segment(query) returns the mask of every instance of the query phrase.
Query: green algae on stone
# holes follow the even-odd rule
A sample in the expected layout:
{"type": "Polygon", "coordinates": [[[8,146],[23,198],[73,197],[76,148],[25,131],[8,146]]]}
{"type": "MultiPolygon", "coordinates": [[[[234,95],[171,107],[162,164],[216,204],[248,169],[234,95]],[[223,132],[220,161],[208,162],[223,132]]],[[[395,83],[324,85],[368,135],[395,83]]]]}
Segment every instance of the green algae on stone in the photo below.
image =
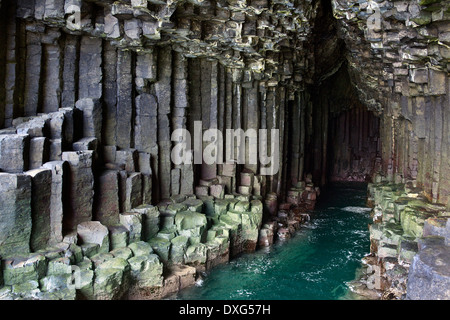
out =
{"type": "Polygon", "coordinates": [[[187,206],[185,204],[181,203],[173,203],[175,204],[170,204],[166,207],[165,212],[173,214],[175,214],[178,212],[187,210],[187,206]]]}
{"type": "Polygon", "coordinates": [[[174,226],[167,228],[167,227],[162,229],[158,232],[156,236],[159,237],[164,238],[170,241],[171,240],[177,235],[177,230],[175,224],[174,226]]]}
{"type": "Polygon", "coordinates": [[[80,246],[77,245],[73,243],[71,243],[68,250],[69,254],[69,258],[71,259],[71,263],[73,264],[77,264],[79,262],[83,260],[83,252],[80,246]]]}
{"type": "Polygon", "coordinates": [[[405,233],[406,234],[417,238],[423,236],[423,231],[425,220],[434,215],[425,211],[418,210],[418,208],[409,208],[409,207],[402,211],[400,219],[402,227],[405,233]]]}
{"type": "Polygon", "coordinates": [[[47,263],[46,259],[43,255],[35,254],[30,254],[29,256],[19,257],[4,260],[2,264],[3,270],[3,277],[5,285],[10,285],[19,284],[28,281],[32,280],[37,281],[45,276],[47,269],[47,263]]]}
{"type": "Polygon", "coordinates": [[[90,259],[94,265],[96,267],[108,260],[114,258],[114,256],[110,253],[99,253],[91,257],[90,258],[90,259]]]}
{"type": "Polygon", "coordinates": [[[181,235],[176,237],[171,240],[170,259],[171,262],[175,264],[183,264],[184,262],[184,258],[185,254],[188,244],[189,238],[181,235]]]}
{"type": "Polygon", "coordinates": [[[186,250],[186,254],[185,263],[188,264],[203,264],[206,262],[207,256],[207,248],[205,244],[201,243],[199,243],[188,246],[186,250]]]}
{"type": "Polygon", "coordinates": [[[114,257],[118,257],[127,260],[133,256],[133,251],[128,247],[121,247],[123,248],[118,248],[114,249],[111,251],[110,252],[113,256],[114,257]]]}
{"type": "Polygon", "coordinates": [[[130,210],[141,214],[142,218],[142,232],[141,236],[142,240],[147,241],[149,240],[157,234],[159,230],[160,220],[160,212],[157,206],[147,205],[149,204],[144,204],[130,210]]]}
{"type": "Polygon", "coordinates": [[[219,216],[227,212],[230,203],[229,199],[219,199],[215,201],[214,205],[215,215],[218,216],[219,216]]]}
{"type": "Polygon", "coordinates": [[[383,229],[382,234],[380,241],[380,243],[386,243],[394,245],[398,245],[404,233],[404,232],[400,224],[387,222],[382,225],[383,229]]]}
{"type": "Polygon", "coordinates": [[[198,196],[198,197],[203,203],[204,204],[202,212],[206,214],[204,215],[210,216],[214,216],[215,212],[214,209],[214,205],[215,201],[214,197],[210,196],[198,196]]]}
{"type": "Polygon", "coordinates": [[[114,225],[108,227],[109,231],[110,243],[110,247],[112,250],[118,248],[125,247],[128,245],[129,237],[129,232],[127,228],[125,226],[121,225],[114,225]]]}
{"type": "Polygon", "coordinates": [[[157,254],[148,254],[146,255],[141,255],[130,258],[128,261],[131,271],[131,276],[132,280],[136,282],[139,287],[161,287],[163,283],[163,279],[162,275],[163,271],[163,265],[159,260],[157,254]]]}
{"type": "Polygon", "coordinates": [[[203,214],[193,211],[185,211],[181,212],[178,212],[175,217],[175,224],[178,230],[185,230],[192,229],[198,227],[202,227],[206,226],[207,222],[206,216],[203,214]]]}
{"type": "Polygon", "coordinates": [[[100,252],[99,251],[100,245],[96,243],[84,243],[80,246],[82,251],[83,255],[89,258],[100,252]]]}
{"type": "Polygon", "coordinates": [[[188,199],[183,202],[182,203],[186,206],[188,210],[197,212],[201,212],[203,211],[203,207],[204,205],[202,200],[198,199],[188,199]]]}
{"type": "Polygon", "coordinates": [[[405,239],[401,239],[400,242],[398,250],[399,256],[399,261],[403,261],[408,263],[412,263],[413,257],[417,254],[418,250],[418,245],[416,241],[413,241],[405,239]]]}
{"type": "Polygon", "coordinates": [[[93,291],[95,298],[99,300],[108,300],[121,298],[127,285],[126,281],[130,270],[130,265],[125,259],[119,258],[113,258],[104,262],[95,268],[95,273],[93,291]]]}
{"type": "Polygon", "coordinates": [[[15,284],[12,285],[11,288],[12,293],[17,294],[28,294],[34,291],[34,290],[38,290],[39,286],[39,282],[35,280],[28,280],[23,282],[15,284]]]}
{"type": "Polygon", "coordinates": [[[67,274],[71,274],[72,270],[71,267],[71,263],[69,258],[58,258],[51,260],[48,262],[47,271],[47,275],[56,275],[67,274]]]}
{"type": "Polygon", "coordinates": [[[250,202],[248,201],[242,200],[237,203],[236,203],[234,207],[234,211],[240,212],[244,212],[249,210],[250,208],[250,202]]]}
{"type": "MultiPolygon", "coordinates": [[[[61,290],[70,287],[68,286],[72,284],[72,274],[70,273],[68,274],[64,274],[50,275],[43,278],[39,280],[41,291],[42,291],[46,292],[51,291],[61,290]]],[[[76,287],[71,288],[74,290],[75,288],[76,287]]]]}
{"type": "Polygon", "coordinates": [[[169,240],[159,237],[153,237],[149,242],[150,245],[155,253],[159,256],[160,260],[164,263],[167,263],[169,260],[169,255],[170,251],[171,243],[169,240]]]}
{"type": "Polygon", "coordinates": [[[140,241],[130,244],[128,247],[132,252],[134,256],[148,255],[152,253],[153,253],[153,251],[152,247],[149,243],[142,241],[140,241]]]}

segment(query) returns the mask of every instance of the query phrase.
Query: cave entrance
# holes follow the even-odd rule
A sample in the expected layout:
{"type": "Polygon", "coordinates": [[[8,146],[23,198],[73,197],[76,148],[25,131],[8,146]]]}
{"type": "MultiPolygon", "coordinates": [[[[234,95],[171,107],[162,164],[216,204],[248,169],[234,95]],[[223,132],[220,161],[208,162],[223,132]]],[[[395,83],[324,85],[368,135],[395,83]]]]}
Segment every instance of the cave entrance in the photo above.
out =
{"type": "Polygon", "coordinates": [[[381,165],[380,118],[360,101],[356,85],[351,75],[351,70],[348,66],[346,56],[348,52],[344,42],[339,35],[339,27],[332,13],[331,2],[327,0],[321,0],[321,8],[316,18],[313,36],[314,58],[314,75],[307,93],[309,102],[305,107],[306,118],[305,129],[305,157],[304,172],[312,174],[313,181],[316,185],[325,186],[328,182],[343,181],[349,181],[368,182],[379,169],[381,165]]]}
{"type": "Polygon", "coordinates": [[[306,172],[311,172],[316,183],[323,185],[329,182],[346,181],[368,182],[381,166],[381,145],[379,136],[380,118],[359,101],[354,87],[351,82],[346,64],[343,64],[337,72],[320,85],[312,89],[312,109],[311,116],[312,124],[306,143],[306,166],[306,172]]]}

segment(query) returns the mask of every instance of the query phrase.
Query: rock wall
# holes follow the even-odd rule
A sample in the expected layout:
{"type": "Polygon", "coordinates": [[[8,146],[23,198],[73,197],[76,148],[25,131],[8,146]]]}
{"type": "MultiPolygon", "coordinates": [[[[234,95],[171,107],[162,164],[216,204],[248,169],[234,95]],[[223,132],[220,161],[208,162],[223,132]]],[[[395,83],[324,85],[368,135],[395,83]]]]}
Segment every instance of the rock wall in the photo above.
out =
{"type": "Polygon", "coordinates": [[[347,1],[332,1],[334,15],[338,21],[340,34],[347,47],[346,57],[349,64],[349,72],[361,102],[380,116],[381,123],[380,136],[382,143],[382,172],[387,180],[398,183],[413,180],[422,188],[431,202],[448,203],[449,195],[448,176],[450,172],[448,157],[449,137],[448,132],[450,96],[449,92],[450,84],[448,79],[450,51],[449,46],[449,3],[444,1],[347,1]]]}
{"type": "Polygon", "coordinates": [[[362,259],[366,266],[363,278],[358,282],[354,282],[351,287],[356,292],[365,296],[374,297],[372,292],[365,289],[374,290],[380,299],[395,299],[448,300],[450,279],[449,264],[449,257],[450,249],[448,240],[450,236],[449,229],[450,222],[448,213],[444,205],[433,204],[426,198],[422,189],[415,187],[411,184],[394,184],[386,182],[369,184],[369,202],[375,207],[372,213],[373,221],[370,227],[371,254],[362,259]]]}

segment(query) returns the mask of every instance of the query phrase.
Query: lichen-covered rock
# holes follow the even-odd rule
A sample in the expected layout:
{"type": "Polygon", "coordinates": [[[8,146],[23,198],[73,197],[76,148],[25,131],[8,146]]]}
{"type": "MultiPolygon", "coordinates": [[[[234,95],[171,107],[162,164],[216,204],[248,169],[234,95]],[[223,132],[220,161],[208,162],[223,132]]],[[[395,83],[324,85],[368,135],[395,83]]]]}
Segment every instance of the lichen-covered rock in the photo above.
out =
{"type": "Polygon", "coordinates": [[[130,248],[126,247],[120,247],[122,248],[117,248],[110,251],[110,254],[112,254],[114,258],[115,257],[121,258],[127,260],[133,256],[133,252],[130,248]]]}
{"type": "Polygon", "coordinates": [[[112,254],[108,253],[97,253],[89,258],[95,268],[106,261],[107,261],[113,258],[114,257],[112,254]]]}
{"type": "Polygon", "coordinates": [[[78,268],[75,274],[75,282],[76,288],[82,297],[86,299],[94,299],[94,282],[93,284],[94,276],[94,269],[92,261],[88,258],[84,256],[83,260],[76,265],[78,268]]]}
{"type": "Polygon", "coordinates": [[[169,260],[169,256],[170,252],[171,242],[167,239],[156,236],[156,237],[153,238],[148,242],[152,248],[154,252],[158,255],[160,260],[164,263],[167,263],[169,260]]]}
{"type": "Polygon", "coordinates": [[[100,245],[97,243],[84,243],[80,245],[80,247],[84,256],[89,258],[99,253],[100,245]]]}
{"type": "Polygon", "coordinates": [[[188,199],[184,201],[183,204],[186,205],[188,210],[196,212],[203,212],[203,206],[204,206],[203,202],[199,199],[188,199]]]}
{"type": "Polygon", "coordinates": [[[191,264],[195,266],[197,265],[206,263],[207,259],[207,247],[205,244],[201,243],[197,243],[187,247],[186,251],[185,262],[187,264],[191,264]]]}
{"type": "Polygon", "coordinates": [[[134,256],[141,256],[145,255],[145,256],[153,253],[153,250],[150,244],[148,243],[143,241],[139,241],[131,244],[127,247],[132,251],[134,256]]]}
{"type": "Polygon", "coordinates": [[[69,258],[65,257],[61,258],[58,258],[48,261],[47,271],[47,275],[52,276],[50,275],[71,274],[72,270],[71,269],[71,263],[69,258]]]}
{"type": "Polygon", "coordinates": [[[127,261],[121,258],[114,258],[107,260],[95,268],[95,276],[93,290],[94,297],[98,300],[106,300],[119,299],[123,296],[128,285],[130,273],[130,266],[127,261]]]}
{"type": "Polygon", "coordinates": [[[12,258],[4,259],[2,263],[4,284],[7,285],[13,285],[23,283],[27,281],[38,281],[46,275],[47,269],[47,262],[45,256],[38,254],[30,254],[27,256],[20,256],[12,258]]]}
{"type": "Polygon", "coordinates": [[[131,270],[131,278],[139,288],[151,287],[161,287],[163,283],[163,265],[156,254],[143,254],[141,255],[136,255],[128,260],[131,270]]]}
{"type": "Polygon", "coordinates": [[[423,229],[425,221],[430,215],[425,212],[416,209],[410,208],[406,208],[402,213],[400,218],[402,227],[405,233],[411,236],[415,237],[419,237],[423,236],[423,229]]]}
{"type": "Polygon", "coordinates": [[[180,235],[171,239],[170,260],[173,264],[184,264],[184,259],[186,251],[188,244],[189,238],[185,236],[180,235]]]}

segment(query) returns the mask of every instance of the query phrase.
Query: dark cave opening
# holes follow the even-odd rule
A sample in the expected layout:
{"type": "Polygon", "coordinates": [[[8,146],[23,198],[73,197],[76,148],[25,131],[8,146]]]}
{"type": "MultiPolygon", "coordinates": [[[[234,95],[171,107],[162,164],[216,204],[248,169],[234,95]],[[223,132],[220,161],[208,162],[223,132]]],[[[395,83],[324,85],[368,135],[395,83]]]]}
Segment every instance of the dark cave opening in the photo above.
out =
{"type": "MultiPolygon", "coordinates": [[[[333,16],[331,2],[323,0],[317,15],[313,35],[314,59],[314,74],[306,94],[311,102],[304,106],[305,117],[304,162],[304,174],[311,173],[315,184],[325,186],[328,182],[347,181],[368,182],[372,180],[373,174],[377,172],[381,163],[380,118],[366,107],[360,100],[353,80],[350,75],[346,56],[347,50],[345,43],[340,37],[337,22],[333,16]]],[[[292,122],[291,127],[297,125],[292,122]]]]}

